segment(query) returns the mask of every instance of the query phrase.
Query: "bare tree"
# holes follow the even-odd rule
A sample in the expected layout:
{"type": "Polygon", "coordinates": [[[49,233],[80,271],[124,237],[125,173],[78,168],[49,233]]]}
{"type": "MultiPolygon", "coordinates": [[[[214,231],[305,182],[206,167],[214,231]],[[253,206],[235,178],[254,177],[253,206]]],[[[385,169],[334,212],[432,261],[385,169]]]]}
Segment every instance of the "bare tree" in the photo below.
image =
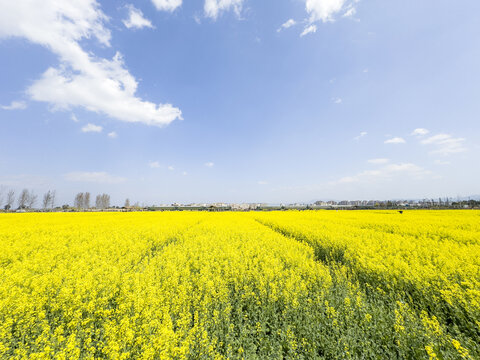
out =
{"type": "Polygon", "coordinates": [[[52,198],[52,192],[49,190],[44,194],[42,203],[44,211],[45,210],[50,206],[50,205],[52,198]]]}
{"type": "Polygon", "coordinates": [[[2,186],[4,185],[0,186],[0,209],[2,206],[4,198],[4,194],[5,190],[6,190],[4,186],[2,186]]]}
{"type": "Polygon", "coordinates": [[[102,200],[101,195],[97,195],[96,197],[95,206],[97,209],[102,209],[102,200]]]}
{"type": "Polygon", "coordinates": [[[13,189],[8,191],[6,201],[5,210],[10,210],[12,207],[14,203],[15,199],[15,192],[13,189]]]}
{"type": "Polygon", "coordinates": [[[30,197],[28,189],[23,189],[19,196],[18,201],[18,208],[20,209],[24,209],[26,208],[30,197]]]}
{"type": "Polygon", "coordinates": [[[110,207],[110,195],[106,194],[96,195],[96,208],[99,209],[105,209],[110,207]]]}
{"type": "Polygon", "coordinates": [[[88,192],[87,191],[84,195],[84,204],[83,204],[85,209],[89,209],[90,207],[90,193],[88,192]]]}
{"type": "Polygon", "coordinates": [[[125,201],[124,207],[130,207],[130,200],[127,198],[125,201]]]}
{"type": "Polygon", "coordinates": [[[52,192],[51,190],[51,195],[50,204],[52,209],[53,209],[55,205],[56,191],[57,190],[53,190],[52,192]]]}
{"type": "Polygon", "coordinates": [[[104,194],[102,195],[102,199],[103,207],[105,208],[109,208],[110,206],[110,195],[106,194],[104,194]]]}
{"type": "Polygon", "coordinates": [[[74,207],[79,209],[83,208],[84,204],[84,193],[78,193],[75,198],[74,203],[74,207]]]}
{"type": "Polygon", "coordinates": [[[34,207],[37,201],[38,197],[36,194],[35,195],[32,189],[29,194],[28,200],[27,203],[28,208],[31,209],[34,207]]]}

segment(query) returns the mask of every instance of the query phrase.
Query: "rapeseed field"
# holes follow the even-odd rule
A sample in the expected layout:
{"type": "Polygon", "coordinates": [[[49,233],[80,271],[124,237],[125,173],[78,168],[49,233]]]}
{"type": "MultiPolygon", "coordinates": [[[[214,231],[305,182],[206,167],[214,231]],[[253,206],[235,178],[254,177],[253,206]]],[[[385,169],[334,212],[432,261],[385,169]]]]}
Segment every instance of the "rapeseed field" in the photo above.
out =
{"type": "Polygon", "coordinates": [[[0,358],[11,359],[427,359],[480,359],[480,211],[421,211],[399,212],[393,211],[302,211],[231,213],[200,212],[0,214],[0,358]]]}

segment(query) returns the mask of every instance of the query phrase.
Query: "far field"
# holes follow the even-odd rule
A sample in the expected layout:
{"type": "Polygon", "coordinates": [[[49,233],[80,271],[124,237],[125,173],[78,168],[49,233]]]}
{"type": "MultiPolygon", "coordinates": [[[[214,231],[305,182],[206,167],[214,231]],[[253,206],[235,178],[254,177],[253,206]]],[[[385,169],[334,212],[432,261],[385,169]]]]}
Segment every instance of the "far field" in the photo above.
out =
{"type": "Polygon", "coordinates": [[[0,358],[11,359],[306,359],[480,359],[480,211],[373,211],[305,211],[226,213],[195,212],[0,214],[0,358]]]}

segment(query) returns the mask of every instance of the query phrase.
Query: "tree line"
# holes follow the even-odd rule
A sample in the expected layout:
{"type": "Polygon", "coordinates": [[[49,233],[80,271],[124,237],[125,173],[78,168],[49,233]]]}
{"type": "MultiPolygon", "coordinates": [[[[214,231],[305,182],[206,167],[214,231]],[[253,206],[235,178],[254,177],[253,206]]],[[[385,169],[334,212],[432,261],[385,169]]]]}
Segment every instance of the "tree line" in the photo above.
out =
{"type": "MultiPolygon", "coordinates": [[[[91,207],[90,200],[91,202],[91,194],[88,192],[81,192],[76,195],[74,202],[74,207],[78,209],[90,209],[91,207]]],[[[96,196],[95,203],[95,209],[108,209],[110,206],[110,195],[103,193],[105,194],[100,194],[96,196]]]]}
{"type": "MultiPolygon", "coordinates": [[[[43,196],[40,200],[38,195],[32,190],[23,189],[18,195],[14,189],[8,189],[4,186],[0,186],[0,210],[2,209],[7,211],[18,210],[38,209],[39,199],[41,208],[45,211],[54,209],[56,206],[56,190],[49,190],[43,194],[43,196]]],[[[88,192],[77,193],[74,199],[74,208],[81,210],[89,209],[93,207],[91,203],[91,194],[88,192]]],[[[111,207],[111,199],[109,194],[102,193],[96,196],[94,206],[97,209],[107,209],[111,207]]],[[[126,207],[131,206],[128,198],[125,202],[126,207]]],[[[60,208],[67,209],[71,207],[68,205],[64,205],[60,208]]]]}
{"type": "MultiPolygon", "coordinates": [[[[38,195],[32,190],[24,189],[16,196],[15,190],[11,189],[7,191],[4,187],[0,187],[0,209],[8,210],[12,210],[15,208],[15,204],[17,205],[17,209],[34,209],[38,201],[38,195]]],[[[56,194],[56,190],[48,190],[43,196],[41,203],[41,205],[44,210],[49,209],[53,209],[55,204],[56,194]]]]}

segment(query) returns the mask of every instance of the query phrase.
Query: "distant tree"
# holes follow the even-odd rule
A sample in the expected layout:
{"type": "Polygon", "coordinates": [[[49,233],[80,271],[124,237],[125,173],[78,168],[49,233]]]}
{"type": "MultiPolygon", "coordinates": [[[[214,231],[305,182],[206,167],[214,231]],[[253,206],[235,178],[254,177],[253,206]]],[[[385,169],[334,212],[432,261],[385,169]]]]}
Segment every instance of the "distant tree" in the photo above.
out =
{"type": "Polygon", "coordinates": [[[44,193],[42,201],[42,208],[45,210],[48,206],[50,202],[50,191],[46,191],[48,192],[44,193]]]}
{"type": "Polygon", "coordinates": [[[110,207],[110,195],[104,193],[96,196],[96,208],[101,209],[105,209],[110,207]]]}
{"type": "Polygon", "coordinates": [[[103,208],[109,208],[110,206],[110,195],[106,194],[102,194],[102,202],[103,208]]]}
{"type": "Polygon", "coordinates": [[[51,191],[51,195],[50,204],[51,208],[53,209],[55,205],[56,194],[56,190],[52,190],[54,191],[51,191]]]}
{"type": "Polygon", "coordinates": [[[83,197],[84,202],[83,206],[85,209],[89,209],[90,207],[90,193],[88,192],[87,191],[84,195],[84,199],[83,197]]]}
{"type": "Polygon", "coordinates": [[[74,203],[74,207],[78,209],[82,209],[84,205],[84,193],[77,193],[77,195],[75,197],[74,203]]]}
{"type": "Polygon", "coordinates": [[[95,206],[97,209],[102,209],[102,204],[101,195],[97,195],[96,197],[95,206]]]}
{"type": "Polygon", "coordinates": [[[127,198],[125,201],[124,207],[130,207],[130,200],[127,198]]]}
{"type": "Polygon", "coordinates": [[[28,208],[31,209],[34,207],[37,201],[38,197],[36,194],[35,195],[32,189],[29,194],[28,200],[27,203],[28,208]]]}
{"type": "Polygon", "coordinates": [[[15,192],[13,189],[8,191],[6,201],[5,210],[9,210],[12,209],[15,199],[15,192]]]}
{"type": "Polygon", "coordinates": [[[43,209],[45,210],[49,207],[51,206],[53,209],[53,205],[50,204],[52,204],[53,196],[54,191],[50,191],[50,190],[44,194],[42,202],[43,209]]]}
{"type": "Polygon", "coordinates": [[[4,195],[5,191],[6,190],[4,186],[0,186],[0,208],[2,207],[4,199],[4,195]]]}
{"type": "Polygon", "coordinates": [[[18,201],[18,208],[20,209],[24,209],[26,208],[29,201],[30,194],[29,193],[28,189],[23,189],[19,196],[18,201]]]}

